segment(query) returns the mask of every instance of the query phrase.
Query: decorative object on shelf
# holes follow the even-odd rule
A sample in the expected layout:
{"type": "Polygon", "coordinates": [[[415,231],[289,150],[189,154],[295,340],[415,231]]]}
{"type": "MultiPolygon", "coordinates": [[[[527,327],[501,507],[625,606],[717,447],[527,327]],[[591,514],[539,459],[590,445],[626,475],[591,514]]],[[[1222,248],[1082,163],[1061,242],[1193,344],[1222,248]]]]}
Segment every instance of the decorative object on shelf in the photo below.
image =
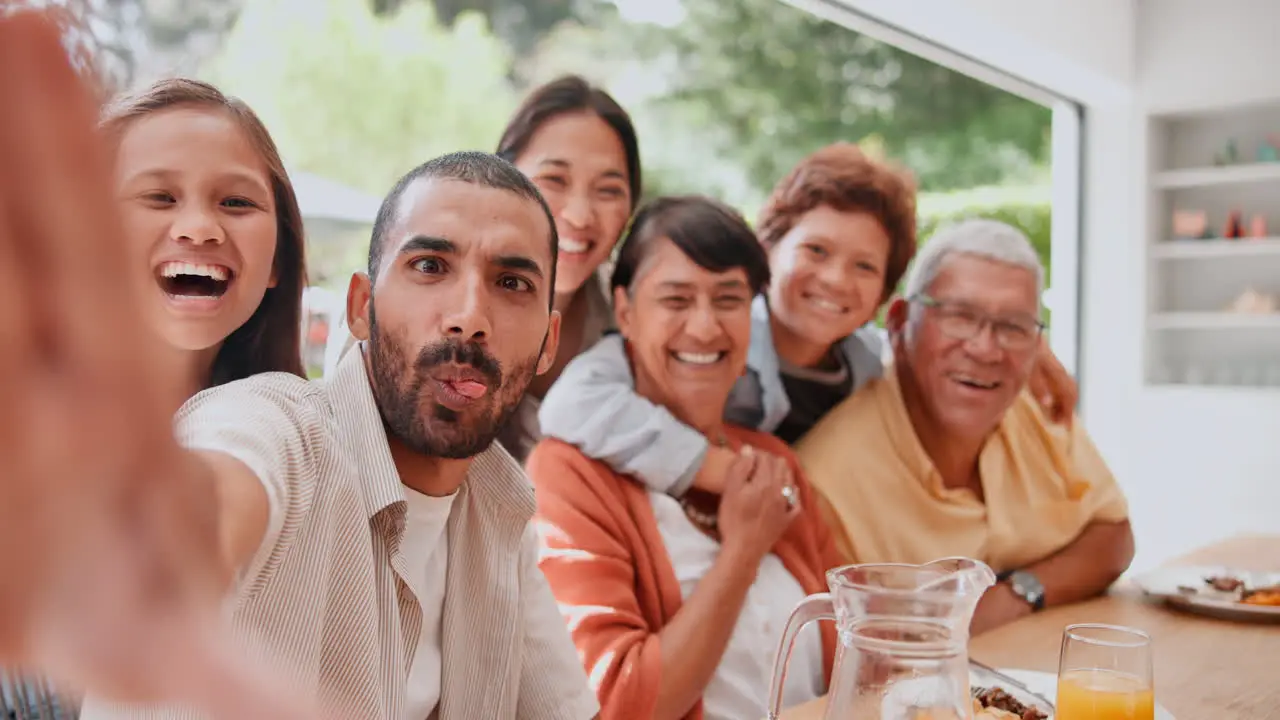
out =
{"type": "Polygon", "coordinates": [[[1270,314],[1276,312],[1278,303],[1276,297],[1268,294],[1259,292],[1250,287],[1227,306],[1226,311],[1241,314],[1270,314]]]}
{"type": "Polygon", "coordinates": [[[1181,239],[1208,239],[1212,236],[1208,229],[1207,213],[1202,210],[1175,210],[1173,214],[1172,226],[1174,237],[1181,239]]]}
{"type": "Polygon", "coordinates": [[[1238,146],[1235,139],[1231,137],[1225,144],[1220,152],[1214,155],[1214,164],[1220,166],[1236,164],[1240,162],[1240,156],[1238,146]]]}
{"type": "Polygon", "coordinates": [[[1241,212],[1238,210],[1232,210],[1228,215],[1222,234],[1222,238],[1233,239],[1244,237],[1244,230],[1241,219],[1241,212]]]}
{"type": "Polygon", "coordinates": [[[1280,135],[1270,134],[1261,142],[1257,151],[1257,160],[1260,162],[1280,162],[1280,135]]]}
{"type": "Polygon", "coordinates": [[[1250,218],[1249,229],[1249,237],[1254,238],[1263,238],[1267,237],[1267,223],[1265,217],[1260,214],[1255,214],[1250,218]]]}

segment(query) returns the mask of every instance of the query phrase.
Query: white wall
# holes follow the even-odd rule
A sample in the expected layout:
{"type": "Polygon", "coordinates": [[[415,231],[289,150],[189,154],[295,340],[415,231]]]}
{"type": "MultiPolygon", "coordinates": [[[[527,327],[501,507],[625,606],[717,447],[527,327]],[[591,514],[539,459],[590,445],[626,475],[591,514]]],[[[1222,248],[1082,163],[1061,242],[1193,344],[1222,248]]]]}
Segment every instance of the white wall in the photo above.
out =
{"type": "Polygon", "coordinates": [[[1280,95],[1280,11],[1280,4],[1273,0],[1138,0],[1137,75],[1140,98],[1153,111],[1192,109],[1203,106],[1239,104],[1271,100],[1280,95]]]}
{"type": "Polygon", "coordinates": [[[833,0],[884,23],[929,40],[1080,101],[1119,101],[1128,95],[1133,77],[1135,0],[833,0]]]}
{"type": "Polygon", "coordinates": [[[1142,371],[1147,272],[1146,165],[1147,109],[1167,110],[1213,103],[1244,103],[1280,97],[1280,2],[1269,0],[840,0],[844,4],[908,33],[928,39],[1082,103],[1085,115],[1081,362],[1083,418],[1129,496],[1140,550],[1134,569],[1142,569],[1190,549],[1242,531],[1280,531],[1280,483],[1271,479],[1280,467],[1280,393],[1256,395],[1234,390],[1146,388],[1142,371]]]}
{"type": "MultiPolygon", "coordinates": [[[[1118,427],[1110,431],[1109,445],[1128,443],[1141,475],[1130,493],[1147,524],[1146,535],[1161,547],[1182,549],[1237,532],[1280,532],[1280,395],[1274,391],[1225,388],[1146,388],[1136,381],[1133,406],[1109,404],[1102,398],[1093,410],[1116,415],[1118,427]]],[[[1270,0],[1138,0],[1135,41],[1135,89],[1142,112],[1134,123],[1133,138],[1137,169],[1147,168],[1147,115],[1280,100],[1280,3],[1270,0]]],[[[1145,242],[1163,225],[1147,217],[1139,201],[1133,214],[1135,231],[1125,244],[1142,254],[1145,242]]],[[[1143,327],[1125,312],[1124,330],[1140,340],[1143,327]]],[[[1101,288],[1101,298],[1121,300],[1120,295],[1101,288]]],[[[1145,193],[1141,173],[1134,190],[1145,193]]],[[[1139,266],[1145,283],[1145,262],[1139,266]]]]}

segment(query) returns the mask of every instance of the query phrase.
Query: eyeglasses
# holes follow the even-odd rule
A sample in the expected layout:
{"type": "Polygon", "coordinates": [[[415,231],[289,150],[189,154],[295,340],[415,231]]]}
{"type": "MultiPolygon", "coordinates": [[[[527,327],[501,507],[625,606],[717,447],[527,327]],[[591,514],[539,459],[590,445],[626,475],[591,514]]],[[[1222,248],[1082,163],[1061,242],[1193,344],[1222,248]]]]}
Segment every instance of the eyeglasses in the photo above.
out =
{"type": "Polygon", "coordinates": [[[1026,350],[1036,344],[1044,327],[1043,323],[1031,317],[994,317],[963,303],[943,301],[921,294],[909,298],[908,302],[916,302],[936,312],[939,326],[943,333],[952,339],[969,340],[981,333],[984,327],[990,325],[995,340],[1001,348],[1010,351],[1026,350]]]}

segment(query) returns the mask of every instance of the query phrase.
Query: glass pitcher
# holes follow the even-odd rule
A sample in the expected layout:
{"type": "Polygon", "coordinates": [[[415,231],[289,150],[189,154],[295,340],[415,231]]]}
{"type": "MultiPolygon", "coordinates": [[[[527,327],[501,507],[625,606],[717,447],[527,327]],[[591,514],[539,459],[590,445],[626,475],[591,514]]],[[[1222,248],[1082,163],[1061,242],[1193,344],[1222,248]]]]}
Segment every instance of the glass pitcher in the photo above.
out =
{"type": "Polygon", "coordinates": [[[787,667],[795,637],[807,623],[817,620],[835,620],[837,629],[837,651],[827,698],[825,720],[967,720],[973,716],[967,650],[970,622],[979,598],[997,580],[994,572],[982,562],[966,558],[947,558],[923,565],[889,564],[849,565],[826,573],[830,592],[809,596],[797,606],[788,620],[775,663],[769,706],[771,719],[778,718],[787,667]]]}

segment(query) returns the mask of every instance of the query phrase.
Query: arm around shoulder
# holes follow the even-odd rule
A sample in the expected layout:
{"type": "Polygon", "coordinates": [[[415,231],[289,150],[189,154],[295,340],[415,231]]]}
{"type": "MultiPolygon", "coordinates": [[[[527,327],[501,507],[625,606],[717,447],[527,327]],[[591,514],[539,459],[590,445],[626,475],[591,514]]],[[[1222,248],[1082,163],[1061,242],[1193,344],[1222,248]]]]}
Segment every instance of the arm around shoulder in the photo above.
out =
{"type": "Polygon", "coordinates": [[[636,394],[633,380],[622,337],[608,336],[569,363],[543,400],[539,413],[539,421],[544,435],[562,440],[580,449],[586,456],[604,461],[620,473],[635,476],[655,491],[679,495],[695,477],[709,444],[701,434],[677,420],[669,411],[636,394]]]}

